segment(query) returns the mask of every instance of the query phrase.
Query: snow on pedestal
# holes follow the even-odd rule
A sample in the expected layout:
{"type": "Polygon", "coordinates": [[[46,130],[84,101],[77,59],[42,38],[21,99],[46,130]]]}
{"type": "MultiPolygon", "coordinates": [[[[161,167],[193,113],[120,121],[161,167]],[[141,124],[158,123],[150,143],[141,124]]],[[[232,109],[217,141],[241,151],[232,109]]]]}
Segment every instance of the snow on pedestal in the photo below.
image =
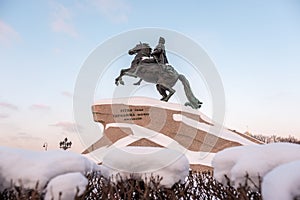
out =
{"type": "Polygon", "coordinates": [[[118,149],[117,148],[110,151],[104,156],[101,168],[102,175],[108,178],[112,178],[112,181],[117,182],[121,176],[123,178],[130,178],[130,177],[146,179],[147,176],[148,179],[152,176],[156,177],[157,176],[162,177],[161,185],[168,187],[170,187],[175,183],[179,181],[184,181],[188,175],[189,171],[189,164],[188,160],[185,155],[179,152],[172,150],[164,148],[154,147],[123,147],[118,149]]]}
{"type": "Polygon", "coordinates": [[[300,193],[300,160],[288,163],[279,166],[275,168],[270,172],[264,176],[262,184],[262,195],[264,199],[265,200],[290,200],[294,199],[297,195],[299,199],[300,193]]]}
{"type": "Polygon", "coordinates": [[[80,173],[78,172],[74,172],[76,173],[69,173],[61,175],[58,176],[50,180],[50,181],[47,186],[46,191],[45,200],[50,200],[54,199],[67,200],[74,199],[76,195],[79,196],[83,194],[86,189],[86,187],[88,184],[88,179],[80,173]]]}
{"type": "Polygon", "coordinates": [[[57,150],[44,152],[33,151],[21,149],[17,149],[5,147],[0,147],[0,193],[6,188],[11,187],[11,181],[13,181],[13,184],[17,186],[21,186],[25,188],[35,188],[37,181],[38,183],[38,189],[42,190],[51,179],[57,176],[68,173],[73,172],[79,172],[82,174],[93,171],[99,170],[99,166],[95,163],[83,156],[79,154],[61,150],[57,150]]]}
{"type": "Polygon", "coordinates": [[[222,151],[216,154],[213,160],[212,164],[214,168],[214,177],[220,182],[226,185],[227,181],[224,177],[225,173],[235,186],[238,186],[240,184],[244,184],[245,178],[246,173],[248,173],[251,179],[258,185],[258,175],[263,177],[269,172],[276,167],[282,164],[297,160],[300,160],[300,145],[296,144],[286,143],[272,143],[274,144],[256,145],[242,146],[229,148],[222,151]]]}
{"type": "Polygon", "coordinates": [[[132,146],[164,147],[185,153],[190,163],[190,167],[194,170],[212,170],[211,161],[214,154],[229,147],[262,143],[255,139],[243,134],[225,128],[207,117],[198,110],[191,109],[181,104],[170,103],[147,97],[130,97],[124,98],[103,99],[92,105],[93,121],[100,123],[103,127],[103,131],[99,132],[100,138],[83,151],[84,155],[90,153],[102,162],[103,157],[112,145],[119,147],[132,146]]]}

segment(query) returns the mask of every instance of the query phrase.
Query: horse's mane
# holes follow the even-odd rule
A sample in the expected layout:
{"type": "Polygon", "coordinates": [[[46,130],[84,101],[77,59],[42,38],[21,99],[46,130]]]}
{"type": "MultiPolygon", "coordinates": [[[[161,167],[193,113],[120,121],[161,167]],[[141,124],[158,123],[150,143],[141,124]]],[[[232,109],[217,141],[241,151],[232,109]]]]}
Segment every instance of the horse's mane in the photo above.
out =
{"type": "Polygon", "coordinates": [[[147,43],[143,43],[141,44],[147,48],[151,48],[149,44],[147,43]]]}

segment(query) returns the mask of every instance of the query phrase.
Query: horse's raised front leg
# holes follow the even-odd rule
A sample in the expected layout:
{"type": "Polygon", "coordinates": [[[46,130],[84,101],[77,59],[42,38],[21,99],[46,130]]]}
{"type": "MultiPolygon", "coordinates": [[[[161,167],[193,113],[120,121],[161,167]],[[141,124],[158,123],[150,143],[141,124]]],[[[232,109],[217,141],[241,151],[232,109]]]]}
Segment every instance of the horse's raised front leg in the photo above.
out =
{"type": "Polygon", "coordinates": [[[120,75],[115,79],[115,83],[118,87],[119,83],[122,85],[124,85],[124,81],[122,80],[122,76],[124,76],[126,72],[130,70],[130,68],[126,69],[122,69],[120,72],[120,75]]]}
{"type": "Polygon", "coordinates": [[[143,81],[142,80],[141,78],[138,82],[132,84],[135,85],[141,85],[139,84],[143,81]]]}

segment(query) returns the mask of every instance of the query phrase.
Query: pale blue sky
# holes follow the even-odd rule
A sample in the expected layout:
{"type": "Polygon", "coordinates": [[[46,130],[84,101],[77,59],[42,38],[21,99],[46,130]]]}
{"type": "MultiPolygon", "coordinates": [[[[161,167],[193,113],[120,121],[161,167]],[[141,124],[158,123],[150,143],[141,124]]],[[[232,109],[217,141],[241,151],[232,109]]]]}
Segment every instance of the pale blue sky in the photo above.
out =
{"type": "MultiPolygon", "coordinates": [[[[296,0],[276,1],[191,1],[184,3],[180,1],[130,1],[122,0],[46,1],[30,0],[26,1],[0,0],[0,132],[0,145],[4,144],[29,148],[41,149],[43,142],[47,141],[50,148],[57,148],[56,144],[66,136],[76,140],[77,136],[72,129],[73,118],[72,103],[72,96],[76,79],[82,64],[92,50],[109,38],[122,32],[145,27],[158,27],[177,31],[193,39],[204,49],[214,62],[223,82],[226,98],[226,126],[242,132],[248,130],[253,133],[262,134],[293,135],[300,138],[299,114],[300,90],[300,22],[300,2],[296,0]]],[[[82,148],[78,144],[77,149],[82,148]]]]}

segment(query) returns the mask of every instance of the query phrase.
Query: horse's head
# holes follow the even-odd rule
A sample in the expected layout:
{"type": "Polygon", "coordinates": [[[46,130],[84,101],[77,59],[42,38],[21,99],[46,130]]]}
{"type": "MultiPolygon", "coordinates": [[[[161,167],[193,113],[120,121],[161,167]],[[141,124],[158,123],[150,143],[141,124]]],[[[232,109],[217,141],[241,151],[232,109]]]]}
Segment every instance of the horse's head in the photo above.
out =
{"type": "Polygon", "coordinates": [[[141,42],[138,44],[133,48],[128,51],[128,54],[131,55],[139,53],[143,53],[145,55],[150,56],[151,50],[151,46],[150,48],[149,44],[145,43],[141,43],[141,42]]]}

